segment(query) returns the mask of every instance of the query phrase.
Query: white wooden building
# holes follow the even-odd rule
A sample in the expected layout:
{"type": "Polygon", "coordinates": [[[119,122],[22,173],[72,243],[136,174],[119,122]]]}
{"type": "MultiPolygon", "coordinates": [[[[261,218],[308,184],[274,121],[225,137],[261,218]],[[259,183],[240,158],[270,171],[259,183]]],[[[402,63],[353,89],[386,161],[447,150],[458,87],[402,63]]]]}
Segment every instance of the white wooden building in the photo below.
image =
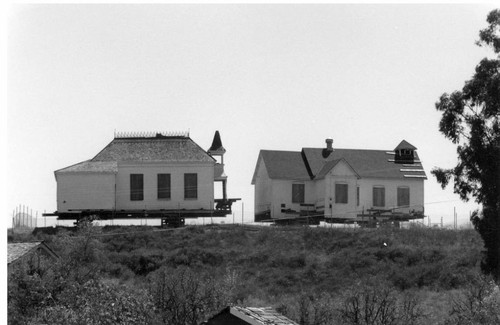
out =
{"type": "Polygon", "coordinates": [[[182,216],[182,218],[205,216],[221,216],[231,213],[231,203],[235,201],[227,198],[226,189],[227,177],[224,173],[223,157],[225,150],[222,145],[219,132],[216,131],[210,150],[206,151],[193,141],[187,133],[117,134],[112,141],[93,158],[55,171],[55,176],[57,183],[57,211],[53,214],[62,219],[78,219],[83,216],[97,216],[101,218],[154,217],[182,216]],[[223,198],[214,199],[214,187],[219,181],[223,188],[223,198]],[[219,163],[215,157],[221,158],[219,163]]]}
{"type": "Polygon", "coordinates": [[[424,205],[424,181],[427,177],[415,147],[404,140],[392,150],[333,149],[333,139],[327,139],[325,148],[303,148],[299,151],[260,150],[252,182],[255,187],[255,221],[291,220],[308,218],[317,222],[323,220],[330,222],[362,222],[377,219],[381,220],[404,221],[423,217],[424,205]]]}

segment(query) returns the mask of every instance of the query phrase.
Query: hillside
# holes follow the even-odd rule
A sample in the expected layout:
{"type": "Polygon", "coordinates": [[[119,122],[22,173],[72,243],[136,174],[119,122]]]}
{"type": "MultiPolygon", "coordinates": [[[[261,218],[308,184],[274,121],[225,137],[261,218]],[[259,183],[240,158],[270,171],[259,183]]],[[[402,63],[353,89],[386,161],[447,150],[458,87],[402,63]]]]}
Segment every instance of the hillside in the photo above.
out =
{"type": "MultiPolygon", "coordinates": [[[[414,324],[444,323],[452,310],[452,296],[466,292],[470,283],[477,281],[482,247],[482,241],[474,230],[449,230],[420,228],[406,229],[383,228],[375,229],[312,228],[304,227],[267,227],[228,225],[213,225],[170,229],[161,229],[153,227],[88,227],[76,233],[60,230],[51,235],[39,230],[31,236],[44,240],[62,255],[75,260],[94,272],[94,276],[111,285],[133,291],[146,290],[152,303],[160,310],[159,302],[164,302],[164,293],[158,298],[158,282],[174,290],[177,284],[196,285],[205,288],[209,282],[221,294],[217,306],[207,307],[197,318],[207,317],[224,303],[234,303],[251,306],[272,306],[302,324],[328,324],[340,319],[348,323],[345,314],[353,297],[370,294],[378,300],[383,292],[386,299],[398,306],[399,302],[412,301],[419,316],[413,318],[414,324]],[[318,320],[321,311],[323,321],[318,320]]],[[[165,322],[167,316],[158,311],[165,322]]]]}

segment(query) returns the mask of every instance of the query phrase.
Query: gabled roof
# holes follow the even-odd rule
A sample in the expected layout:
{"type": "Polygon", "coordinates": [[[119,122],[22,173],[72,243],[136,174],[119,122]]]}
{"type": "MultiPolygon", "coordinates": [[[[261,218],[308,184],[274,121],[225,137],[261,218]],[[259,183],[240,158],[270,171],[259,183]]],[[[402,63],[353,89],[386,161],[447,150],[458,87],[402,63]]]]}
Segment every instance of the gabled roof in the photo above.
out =
{"type": "Polygon", "coordinates": [[[113,161],[122,162],[126,161],[171,162],[211,162],[215,161],[208,153],[195,143],[191,138],[183,136],[158,136],[156,137],[120,138],[116,138],[109,144],[91,160],[92,162],[103,161],[113,161]]]}
{"type": "Polygon", "coordinates": [[[309,180],[310,178],[309,174],[303,160],[300,152],[284,151],[279,151],[261,150],[259,156],[258,161],[252,182],[254,185],[256,176],[261,160],[264,162],[268,174],[271,179],[303,180],[309,180]]]}
{"type": "Polygon", "coordinates": [[[280,314],[270,307],[243,307],[235,306],[233,307],[228,307],[223,310],[218,314],[211,318],[207,323],[210,324],[216,324],[216,318],[220,315],[229,313],[234,316],[238,318],[244,322],[251,325],[299,325],[297,323],[284,316],[280,314]]]}
{"type": "MultiPolygon", "coordinates": [[[[303,148],[301,152],[287,151],[281,151],[261,150],[260,156],[263,160],[270,178],[275,179],[310,180],[323,178],[340,160],[344,160],[357,175],[359,178],[397,178],[401,179],[412,178],[419,178],[426,179],[426,175],[421,163],[415,151],[415,164],[396,164],[394,161],[395,156],[394,152],[385,150],[343,149],[335,149],[329,152],[322,148],[303,148]]],[[[252,185],[255,181],[255,174],[252,183],[252,185]]]]}
{"type": "Polygon", "coordinates": [[[20,242],[18,243],[8,243],[8,259],[7,263],[10,264],[32,252],[38,249],[42,249],[50,256],[56,258],[60,257],[48,247],[45,243],[41,242],[20,242]]]}
{"type": "Polygon", "coordinates": [[[352,167],[345,159],[341,158],[342,159],[337,159],[326,162],[323,166],[323,167],[315,177],[315,179],[322,179],[336,166],[341,162],[345,163],[357,177],[357,178],[361,178],[358,174],[352,167]]]}
{"type": "Polygon", "coordinates": [[[393,150],[408,149],[413,150],[417,150],[417,148],[412,145],[405,140],[404,140],[400,142],[400,144],[393,150]]]}

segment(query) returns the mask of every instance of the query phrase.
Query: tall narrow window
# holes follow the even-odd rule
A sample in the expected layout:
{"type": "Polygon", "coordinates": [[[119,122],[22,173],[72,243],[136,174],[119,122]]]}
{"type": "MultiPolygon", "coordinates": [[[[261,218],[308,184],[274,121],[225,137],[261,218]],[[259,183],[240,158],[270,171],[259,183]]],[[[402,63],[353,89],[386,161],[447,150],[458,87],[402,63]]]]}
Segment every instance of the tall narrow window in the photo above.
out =
{"type": "Polygon", "coordinates": [[[410,194],[409,187],[398,187],[397,190],[397,203],[398,207],[408,207],[410,204],[410,194]]]}
{"type": "Polygon", "coordinates": [[[377,186],[373,187],[373,206],[376,207],[384,207],[385,205],[385,188],[381,186],[377,186]]]}
{"type": "Polygon", "coordinates": [[[335,184],[335,203],[347,204],[348,202],[348,184],[344,184],[338,183],[339,184],[335,184]]]}
{"type": "Polygon", "coordinates": [[[130,200],[133,201],[142,201],[144,198],[144,181],[143,174],[130,174],[130,200]]]}
{"type": "Polygon", "coordinates": [[[292,184],[292,203],[304,203],[305,191],[305,185],[303,184],[292,184]]]}
{"type": "Polygon", "coordinates": [[[157,177],[157,181],[158,185],[157,194],[158,199],[170,199],[171,197],[171,178],[170,174],[158,174],[157,177]]]}
{"type": "Polygon", "coordinates": [[[198,197],[197,192],[198,194],[198,189],[197,174],[193,173],[187,173],[185,174],[184,175],[184,198],[187,199],[195,199],[198,197]]]}
{"type": "Polygon", "coordinates": [[[360,204],[360,188],[361,187],[357,186],[356,193],[356,205],[359,206],[360,204]]]}

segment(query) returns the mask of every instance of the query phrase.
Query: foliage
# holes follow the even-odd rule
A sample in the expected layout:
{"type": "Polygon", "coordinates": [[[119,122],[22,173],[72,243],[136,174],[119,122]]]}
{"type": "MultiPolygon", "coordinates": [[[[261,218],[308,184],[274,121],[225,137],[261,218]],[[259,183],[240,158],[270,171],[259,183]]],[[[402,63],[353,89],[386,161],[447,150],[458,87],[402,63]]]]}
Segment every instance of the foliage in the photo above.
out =
{"type": "Polygon", "coordinates": [[[222,280],[218,280],[212,277],[206,276],[201,277],[190,270],[185,268],[172,269],[166,268],[161,268],[149,276],[149,291],[153,298],[153,302],[164,323],[175,325],[196,325],[207,319],[221,310],[232,302],[232,292],[236,284],[236,276],[234,272],[229,272],[222,280]]]}
{"type": "MultiPolygon", "coordinates": [[[[222,226],[188,227],[181,229],[168,230],[151,227],[125,227],[101,228],[82,224],[77,232],[61,231],[44,239],[62,258],[40,274],[29,274],[29,267],[23,272],[13,272],[9,277],[9,324],[42,323],[87,323],[80,317],[89,317],[91,322],[96,322],[101,311],[105,320],[111,320],[115,315],[107,300],[114,301],[118,311],[122,305],[131,306],[131,318],[140,322],[147,318],[149,323],[190,324],[200,322],[213,315],[229,304],[258,307],[273,306],[295,321],[310,325],[342,324],[339,308],[349,296],[343,294],[377,282],[383,287],[391,288],[390,297],[397,298],[397,306],[401,305],[404,293],[413,292],[441,292],[464,290],[479,268],[481,244],[480,236],[473,229],[456,231],[437,229],[346,229],[338,228],[222,226]],[[83,305],[96,310],[96,314],[89,315],[83,305]],[[151,313],[144,312],[148,305],[151,313]]],[[[36,239],[46,235],[39,232],[36,239]]]]}
{"type": "Polygon", "coordinates": [[[42,310],[38,317],[38,321],[48,324],[90,324],[151,324],[154,318],[151,312],[153,306],[145,293],[135,290],[129,290],[115,286],[106,285],[99,281],[91,280],[81,285],[75,284],[71,285],[64,290],[60,296],[58,304],[42,310]]]}
{"type": "Polygon", "coordinates": [[[491,47],[495,54],[495,58],[485,58],[477,65],[474,76],[466,82],[462,90],[442,95],[436,105],[436,109],[443,114],[438,128],[447,138],[457,145],[458,163],[454,168],[448,169],[437,168],[431,171],[444,188],[453,177],[454,183],[454,192],[460,195],[460,199],[467,200],[472,197],[483,206],[482,213],[474,213],[473,220],[475,227],[482,236],[486,250],[482,268],[486,274],[491,274],[500,282],[500,165],[498,161],[500,153],[500,10],[493,10],[487,17],[488,27],[480,31],[478,45],[491,47]]]}
{"type": "Polygon", "coordinates": [[[466,290],[457,296],[453,297],[453,306],[450,313],[450,317],[445,324],[463,325],[486,324],[500,324],[500,288],[485,277],[477,277],[472,281],[471,281],[466,290]]]}
{"type": "Polygon", "coordinates": [[[423,317],[423,312],[418,306],[418,301],[414,296],[406,295],[402,299],[398,299],[396,292],[389,287],[377,285],[378,286],[357,286],[350,289],[339,311],[344,324],[361,325],[401,325],[405,324],[412,325],[419,324],[423,317]]]}
{"type": "Polygon", "coordinates": [[[297,296],[287,297],[283,299],[281,304],[275,309],[279,312],[285,315],[291,319],[295,319],[302,325],[322,325],[335,324],[337,319],[336,304],[334,297],[327,293],[302,292],[297,296]]]}

